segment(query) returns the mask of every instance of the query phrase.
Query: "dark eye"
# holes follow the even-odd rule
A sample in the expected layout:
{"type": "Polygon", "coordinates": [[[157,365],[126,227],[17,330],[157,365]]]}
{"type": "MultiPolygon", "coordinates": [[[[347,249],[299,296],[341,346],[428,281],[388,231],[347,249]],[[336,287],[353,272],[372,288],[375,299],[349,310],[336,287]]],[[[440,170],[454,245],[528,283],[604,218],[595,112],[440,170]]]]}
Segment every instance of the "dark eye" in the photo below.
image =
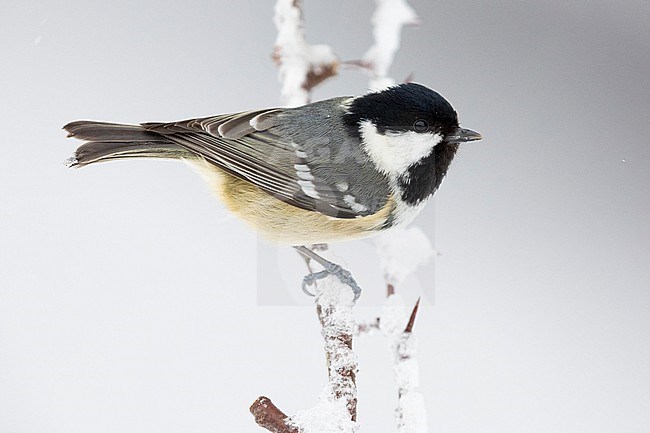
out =
{"type": "Polygon", "coordinates": [[[419,119],[414,122],[413,127],[414,131],[420,133],[428,131],[429,125],[427,121],[422,119],[419,119]]]}

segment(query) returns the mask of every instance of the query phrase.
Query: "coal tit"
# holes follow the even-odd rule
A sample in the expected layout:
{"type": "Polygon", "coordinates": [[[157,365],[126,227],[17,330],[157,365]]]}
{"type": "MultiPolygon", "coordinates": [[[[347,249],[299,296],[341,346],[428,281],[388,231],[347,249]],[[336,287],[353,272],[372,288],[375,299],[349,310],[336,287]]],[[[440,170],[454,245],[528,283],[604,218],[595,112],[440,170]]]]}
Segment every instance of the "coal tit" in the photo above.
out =
{"type": "Polygon", "coordinates": [[[296,108],[276,108],[243,112],[165,123],[158,122],[130,125],[81,120],[67,124],[64,128],[70,136],[86,141],[67,162],[70,167],[80,167],[97,162],[128,158],[170,158],[184,160],[197,169],[231,211],[251,224],[265,236],[279,242],[292,245],[311,244],[365,237],[412,221],[441,184],[460,143],[482,139],[479,133],[459,127],[457,113],[440,94],[419,84],[408,83],[356,97],[339,97],[312,103],[296,108]]]}

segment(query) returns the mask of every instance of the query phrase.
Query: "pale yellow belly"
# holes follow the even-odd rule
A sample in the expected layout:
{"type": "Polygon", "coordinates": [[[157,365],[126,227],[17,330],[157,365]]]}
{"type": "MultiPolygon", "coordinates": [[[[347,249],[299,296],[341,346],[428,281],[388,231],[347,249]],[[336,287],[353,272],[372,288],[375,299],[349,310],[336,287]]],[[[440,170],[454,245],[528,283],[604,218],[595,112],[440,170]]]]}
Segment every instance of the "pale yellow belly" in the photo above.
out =
{"type": "Polygon", "coordinates": [[[366,237],[376,234],[387,219],[393,206],[392,199],[378,212],[369,216],[350,219],[333,218],[319,213],[302,209],[283,202],[273,197],[251,183],[228,174],[206,161],[186,161],[196,169],[209,184],[211,188],[231,211],[249,223],[256,230],[270,240],[284,244],[299,245],[322,243],[366,237]]]}

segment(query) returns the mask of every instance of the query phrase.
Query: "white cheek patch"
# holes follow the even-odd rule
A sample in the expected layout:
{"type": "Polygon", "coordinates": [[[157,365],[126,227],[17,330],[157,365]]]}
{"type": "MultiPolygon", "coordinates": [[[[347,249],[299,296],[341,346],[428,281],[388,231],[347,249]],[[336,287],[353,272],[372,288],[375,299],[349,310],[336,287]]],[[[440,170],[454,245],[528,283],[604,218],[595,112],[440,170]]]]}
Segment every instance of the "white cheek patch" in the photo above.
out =
{"type": "Polygon", "coordinates": [[[405,173],[409,166],[419,161],[430,154],[435,146],[441,142],[443,137],[439,134],[421,133],[410,131],[399,133],[392,133],[380,134],[374,124],[367,120],[361,123],[360,131],[364,144],[364,148],[379,170],[386,174],[399,176],[405,173]]]}

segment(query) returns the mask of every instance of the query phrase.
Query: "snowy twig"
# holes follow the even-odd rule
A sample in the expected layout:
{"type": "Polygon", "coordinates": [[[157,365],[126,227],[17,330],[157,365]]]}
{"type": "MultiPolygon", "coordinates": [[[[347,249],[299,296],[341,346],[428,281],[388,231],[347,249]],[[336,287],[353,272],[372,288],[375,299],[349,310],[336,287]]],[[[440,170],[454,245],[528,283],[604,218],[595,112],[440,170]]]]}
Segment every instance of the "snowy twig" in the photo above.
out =
{"type": "MultiPolygon", "coordinates": [[[[353,334],[380,330],[386,336],[392,349],[395,375],[397,381],[399,401],[396,415],[399,433],[426,433],[426,414],[422,395],[416,391],[419,381],[414,339],[412,332],[419,305],[419,300],[407,320],[403,301],[394,289],[419,266],[429,260],[434,253],[429,242],[420,229],[398,229],[380,239],[378,246],[387,285],[387,301],[379,318],[374,321],[357,327],[353,317],[354,293],[333,275],[318,281],[316,288],[317,311],[322,327],[328,370],[328,383],[317,405],[313,408],[301,411],[288,418],[267,397],[261,397],[250,407],[259,425],[274,433],[357,433],[357,359],[352,349],[353,334]]],[[[327,78],[336,74],[338,60],[329,46],[323,45],[311,46],[306,41],[300,0],[277,0],[274,19],[278,32],[273,57],[279,67],[282,86],[282,103],[291,106],[309,103],[311,89],[327,78]]],[[[374,43],[359,62],[371,76],[370,87],[375,91],[395,83],[387,73],[400,44],[402,26],[419,23],[419,19],[406,0],[376,0],[377,8],[372,18],[374,43]]]]}
{"type": "MultiPolygon", "coordinates": [[[[292,419],[293,424],[299,427],[301,431],[323,431],[322,415],[331,420],[326,421],[333,431],[347,432],[356,430],[356,357],[352,351],[352,338],[355,327],[352,311],[354,296],[351,290],[334,276],[319,281],[317,288],[317,309],[325,344],[329,383],[320,404],[311,410],[299,412],[292,419]],[[342,412],[348,414],[338,423],[332,423],[332,413],[342,412]]],[[[309,102],[311,89],[326,79],[336,74],[339,61],[328,45],[309,45],[305,39],[302,9],[300,0],[277,0],[274,19],[278,32],[273,57],[280,69],[282,102],[288,106],[301,105],[309,102]]]]}
{"type": "Polygon", "coordinates": [[[364,55],[361,64],[370,76],[370,89],[379,90],[394,84],[394,80],[388,76],[388,72],[401,43],[401,31],[404,26],[419,24],[420,21],[416,13],[406,0],[375,0],[377,5],[372,18],[374,43],[364,55]]]}
{"type": "Polygon", "coordinates": [[[412,311],[408,322],[404,330],[405,333],[411,333],[413,328],[416,316],[419,309],[420,302],[420,298],[419,297],[412,311]]]}
{"type": "Polygon", "coordinates": [[[258,425],[273,433],[355,433],[359,430],[356,422],[357,394],[356,378],[357,370],[357,359],[352,349],[353,334],[356,326],[353,316],[354,292],[336,277],[332,275],[318,281],[316,288],[316,301],[318,315],[322,328],[328,371],[328,383],[317,405],[310,409],[299,411],[289,418],[266,397],[260,397],[253,404],[250,409],[258,425]]]}
{"type": "Polygon", "coordinates": [[[324,340],[328,367],[329,389],[332,399],[344,399],[352,421],[356,421],[357,393],[356,383],[357,359],[352,349],[353,334],[356,327],[352,311],[354,304],[354,294],[350,288],[340,282],[336,276],[330,276],[319,283],[317,298],[317,311],[322,327],[322,333],[324,340]]]}
{"type": "Polygon", "coordinates": [[[395,289],[401,285],[418,267],[428,262],[435,254],[426,235],[417,227],[405,229],[397,229],[387,233],[378,240],[377,247],[384,271],[384,277],[389,288],[386,303],[378,320],[379,327],[389,343],[393,357],[393,369],[398,388],[398,406],[395,413],[399,433],[425,433],[427,429],[426,411],[422,394],[417,389],[419,382],[419,365],[415,356],[416,352],[415,337],[412,331],[419,306],[420,300],[416,303],[407,321],[404,301],[395,289]]]}
{"type": "MultiPolygon", "coordinates": [[[[300,411],[288,419],[267,397],[261,397],[250,407],[259,425],[274,433],[354,433],[358,430],[356,420],[357,394],[356,381],[357,361],[352,349],[352,341],[355,324],[352,313],[354,293],[334,275],[319,280],[315,286],[317,311],[322,328],[328,371],[328,384],[315,408],[300,411]]],[[[277,0],[274,19],[278,32],[273,57],[280,70],[282,104],[290,106],[302,105],[309,102],[312,88],[337,72],[338,60],[329,46],[323,45],[311,46],[305,40],[301,0],[277,0]]],[[[311,269],[309,259],[306,264],[311,269]]]]}
{"type": "Polygon", "coordinates": [[[352,312],[354,301],[354,294],[350,288],[342,284],[336,276],[329,276],[318,281],[316,289],[317,311],[322,327],[328,371],[328,384],[321,396],[318,404],[313,408],[300,411],[290,418],[287,424],[305,433],[355,433],[359,429],[356,422],[357,392],[356,381],[357,359],[352,349],[352,342],[355,323],[352,312]]]}
{"type": "Polygon", "coordinates": [[[383,334],[388,339],[393,357],[393,369],[398,391],[398,406],[395,413],[399,433],[427,433],[427,419],[423,396],[417,389],[419,385],[419,365],[415,356],[416,352],[415,336],[412,332],[413,326],[419,303],[416,303],[405,328],[404,323],[406,319],[404,303],[400,295],[395,294],[388,297],[380,318],[380,327],[383,334]]]}
{"type": "Polygon", "coordinates": [[[275,13],[274,20],[278,33],[274,48],[273,58],[279,68],[280,79],[282,83],[282,103],[288,106],[298,106],[310,102],[310,93],[313,88],[329,77],[336,75],[339,61],[330,46],[324,45],[309,45],[306,40],[304,31],[303,16],[300,0],[277,0],[275,7],[275,13]]]}
{"type": "Polygon", "coordinates": [[[273,433],[297,433],[299,432],[298,428],[289,424],[287,416],[273,404],[269,398],[261,396],[251,405],[250,410],[254,417],[257,424],[269,431],[273,433]]]}

